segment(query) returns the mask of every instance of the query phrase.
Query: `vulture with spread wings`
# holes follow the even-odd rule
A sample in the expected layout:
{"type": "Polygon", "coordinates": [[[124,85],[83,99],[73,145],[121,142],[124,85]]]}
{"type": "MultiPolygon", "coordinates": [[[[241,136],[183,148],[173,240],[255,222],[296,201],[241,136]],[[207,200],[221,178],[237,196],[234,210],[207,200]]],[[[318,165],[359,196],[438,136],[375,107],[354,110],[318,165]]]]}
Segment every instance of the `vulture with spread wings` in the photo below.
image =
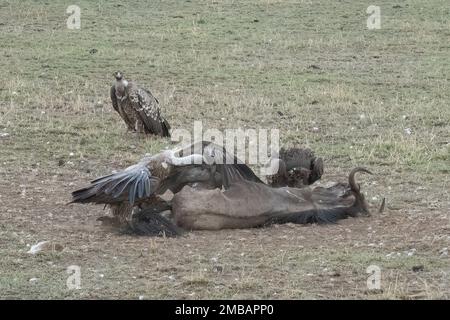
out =
{"type": "Polygon", "coordinates": [[[124,223],[130,218],[134,208],[154,208],[156,213],[166,209],[170,209],[170,205],[159,196],[169,190],[176,194],[186,185],[210,189],[228,187],[228,181],[226,177],[230,177],[234,180],[242,179],[259,183],[263,183],[246,164],[227,152],[224,147],[219,146],[211,142],[202,141],[180,149],[165,150],[158,154],[144,158],[138,163],[120,172],[111,174],[92,181],[90,185],[86,187],[72,192],[72,203],[89,203],[109,205],[113,214],[119,221],[124,223]]]}
{"type": "Polygon", "coordinates": [[[163,137],[170,137],[170,126],[166,119],[160,115],[159,101],[153,96],[151,92],[138,86],[136,83],[125,80],[121,71],[114,74],[116,81],[110,90],[110,95],[114,109],[119,113],[130,131],[136,131],[140,133],[151,134],[157,135],[163,137]]]}

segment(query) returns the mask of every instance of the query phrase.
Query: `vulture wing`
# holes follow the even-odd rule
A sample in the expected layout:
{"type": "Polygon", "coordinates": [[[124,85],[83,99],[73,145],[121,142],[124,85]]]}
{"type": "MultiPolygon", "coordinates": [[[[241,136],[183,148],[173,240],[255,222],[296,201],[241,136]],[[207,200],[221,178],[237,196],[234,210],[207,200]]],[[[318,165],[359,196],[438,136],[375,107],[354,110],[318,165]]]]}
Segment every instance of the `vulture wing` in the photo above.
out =
{"type": "Polygon", "coordinates": [[[113,85],[110,90],[110,96],[114,110],[118,112],[120,114],[119,108],[118,106],[118,102],[117,100],[115,86],[113,85]]]}
{"type": "Polygon", "coordinates": [[[119,114],[126,124],[129,130],[134,130],[134,124],[123,111],[120,107],[119,109],[119,102],[116,95],[116,89],[114,85],[113,85],[110,90],[110,95],[113,107],[119,114]]]}
{"type": "Polygon", "coordinates": [[[200,152],[202,153],[203,161],[202,165],[198,164],[196,166],[203,166],[201,171],[204,175],[205,169],[203,168],[208,167],[210,172],[209,176],[217,172],[218,176],[215,183],[227,189],[229,185],[228,181],[233,181],[244,180],[263,183],[248,166],[234,155],[226,151],[225,147],[221,146],[209,141],[199,141],[174,152],[180,156],[185,157],[200,152]],[[228,179],[224,178],[226,172],[228,179]]]}
{"type": "Polygon", "coordinates": [[[153,134],[159,135],[163,137],[170,137],[170,126],[166,119],[162,118],[160,114],[160,110],[158,100],[147,90],[139,88],[134,85],[130,83],[128,89],[128,94],[131,104],[138,114],[145,127],[146,131],[153,134]]]}
{"type": "Polygon", "coordinates": [[[150,197],[158,188],[160,180],[152,175],[145,165],[145,161],[128,168],[123,171],[105,176],[92,181],[90,186],[77,190],[72,193],[72,199],[71,203],[86,203],[109,204],[117,204],[127,202],[132,205],[137,201],[150,197]]]}
{"type": "Polygon", "coordinates": [[[163,180],[162,180],[159,188],[157,192],[159,194],[163,194],[166,190],[171,190],[174,194],[180,191],[184,186],[193,184],[194,183],[201,183],[203,186],[208,185],[209,188],[219,188],[222,186],[222,182],[220,178],[213,171],[209,166],[203,165],[189,165],[185,166],[177,166],[173,167],[170,174],[163,180]]]}

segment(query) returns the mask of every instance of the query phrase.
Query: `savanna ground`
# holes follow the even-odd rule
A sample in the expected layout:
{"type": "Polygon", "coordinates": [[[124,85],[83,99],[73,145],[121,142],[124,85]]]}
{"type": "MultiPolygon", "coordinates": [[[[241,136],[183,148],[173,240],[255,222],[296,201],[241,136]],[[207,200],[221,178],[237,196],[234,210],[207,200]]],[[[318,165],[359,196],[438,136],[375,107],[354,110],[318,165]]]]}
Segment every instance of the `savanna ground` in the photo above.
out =
{"type": "Polygon", "coordinates": [[[0,297],[17,299],[142,298],[324,298],[401,299],[450,297],[450,263],[447,255],[450,237],[449,211],[450,121],[450,8],[447,1],[283,1],[279,0],[211,1],[34,1],[4,0],[0,3],[1,81],[0,96],[0,297]],[[383,214],[374,211],[372,217],[345,220],[336,225],[316,226],[283,225],[251,230],[196,231],[176,239],[124,236],[99,227],[96,218],[105,213],[100,206],[64,205],[70,200],[70,192],[98,176],[135,163],[143,154],[156,152],[171,144],[166,139],[140,138],[126,132],[125,125],[109,104],[109,89],[117,69],[153,90],[173,128],[192,129],[194,120],[202,120],[204,128],[279,128],[282,146],[296,143],[313,148],[326,162],[324,181],[343,180],[355,165],[366,166],[376,174],[358,178],[369,201],[375,208],[385,196],[388,202],[383,214]],[[46,239],[62,245],[65,250],[28,255],[29,246],[46,239]],[[73,3],[81,8],[81,30],[68,30],[66,8],[73,3]],[[381,267],[381,290],[368,290],[366,268],[372,264],[381,267]],[[68,290],[66,267],[77,264],[81,269],[81,290],[68,290]],[[381,7],[381,30],[368,30],[366,25],[368,5],[381,7]]]}

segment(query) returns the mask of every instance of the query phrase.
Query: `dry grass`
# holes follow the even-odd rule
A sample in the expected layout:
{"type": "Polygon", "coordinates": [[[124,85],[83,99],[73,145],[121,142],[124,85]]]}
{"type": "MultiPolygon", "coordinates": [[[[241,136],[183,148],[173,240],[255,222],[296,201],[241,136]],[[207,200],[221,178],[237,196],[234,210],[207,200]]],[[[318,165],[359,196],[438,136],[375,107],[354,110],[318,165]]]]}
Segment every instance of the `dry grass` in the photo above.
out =
{"type": "Polygon", "coordinates": [[[0,4],[0,53],[6,62],[0,65],[3,81],[0,90],[0,133],[10,134],[0,139],[0,298],[15,298],[151,298],[450,298],[449,262],[442,250],[449,247],[449,165],[450,161],[449,10],[444,1],[402,1],[397,9],[388,0],[377,3],[382,9],[382,30],[366,30],[366,3],[357,1],[330,3],[326,1],[212,1],[190,2],[137,0],[123,8],[118,1],[80,1],[82,26],[80,31],[66,30],[66,3],[9,0],[0,4]],[[161,102],[173,127],[191,129],[194,120],[202,119],[204,128],[280,128],[283,145],[298,143],[311,147],[326,160],[326,181],[340,179],[355,165],[365,165],[377,174],[361,183],[371,202],[376,206],[382,197],[387,197],[387,213],[367,219],[353,219],[328,227],[287,225],[257,230],[226,230],[218,232],[194,232],[181,239],[149,239],[116,235],[95,225],[95,220],[102,212],[101,208],[85,206],[65,206],[71,191],[95,177],[133,163],[147,152],[154,153],[170,143],[163,139],[141,138],[125,133],[125,127],[110,105],[108,91],[114,71],[120,69],[151,89],[161,102]],[[66,247],[62,252],[31,256],[25,253],[28,245],[50,239],[66,247]],[[371,263],[382,267],[382,292],[367,291],[365,270],[371,263]],[[75,291],[66,289],[66,267],[73,264],[82,266],[82,289],[75,291]],[[411,271],[423,265],[423,271],[411,271]]]}

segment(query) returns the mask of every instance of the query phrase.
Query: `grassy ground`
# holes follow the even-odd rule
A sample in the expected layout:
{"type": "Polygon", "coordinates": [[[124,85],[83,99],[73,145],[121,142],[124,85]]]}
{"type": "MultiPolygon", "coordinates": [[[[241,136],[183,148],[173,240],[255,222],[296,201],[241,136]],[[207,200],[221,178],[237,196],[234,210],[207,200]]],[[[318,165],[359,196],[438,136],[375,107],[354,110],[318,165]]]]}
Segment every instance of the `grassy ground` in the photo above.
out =
{"type": "Polygon", "coordinates": [[[66,24],[68,2],[6,0],[0,3],[1,81],[0,90],[0,298],[11,298],[285,298],[450,298],[450,265],[447,253],[450,239],[449,199],[450,141],[450,9],[446,1],[377,1],[381,9],[381,30],[366,29],[366,8],[374,3],[363,1],[183,1],[76,1],[81,9],[81,30],[68,30],[66,24]],[[192,128],[194,120],[202,119],[204,128],[279,128],[284,146],[296,143],[309,146],[326,159],[325,181],[341,179],[356,165],[365,165],[377,174],[361,182],[369,200],[376,206],[382,197],[387,197],[387,212],[326,227],[285,225],[255,230],[225,230],[218,232],[194,232],[181,239],[155,239],[120,236],[96,225],[96,218],[104,212],[95,206],[66,206],[71,191],[95,177],[134,163],[145,153],[159,151],[168,140],[131,136],[109,102],[109,88],[114,70],[120,70],[147,87],[158,97],[173,128],[192,128]],[[30,256],[27,245],[49,239],[64,246],[64,251],[30,256]],[[375,263],[382,271],[381,290],[368,291],[366,268],[375,263]],[[67,266],[80,265],[82,277],[81,290],[66,289],[67,266]]]}

